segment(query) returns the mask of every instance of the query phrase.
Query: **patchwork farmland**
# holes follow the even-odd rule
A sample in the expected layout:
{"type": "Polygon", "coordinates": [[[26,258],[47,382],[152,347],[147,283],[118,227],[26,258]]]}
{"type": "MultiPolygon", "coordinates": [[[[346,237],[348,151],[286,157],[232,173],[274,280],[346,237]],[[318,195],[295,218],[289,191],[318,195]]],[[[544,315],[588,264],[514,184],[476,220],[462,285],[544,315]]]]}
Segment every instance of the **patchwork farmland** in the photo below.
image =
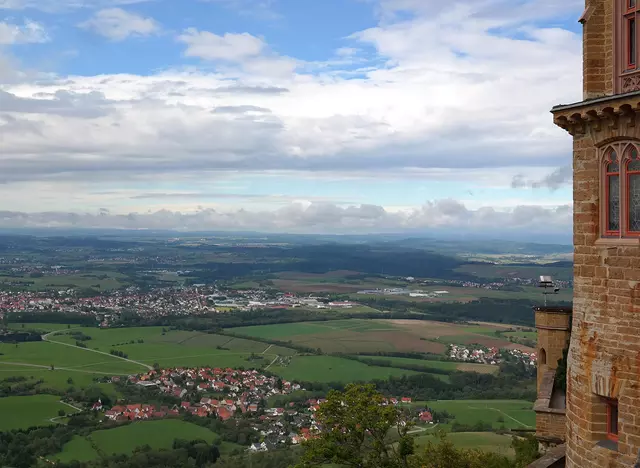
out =
{"type": "Polygon", "coordinates": [[[499,325],[461,325],[430,321],[408,320],[368,320],[352,319],[318,322],[308,322],[262,326],[242,327],[230,329],[233,333],[245,336],[282,341],[321,350],[326,353],[342,353],[347,354],[377,352],[412,352],[441,354],[446,351],[446,345],[450,343],[463,344],[479,344],[490,347],[516,348],[530,352],[531,348],[511,342],[495,333],[499,331],[504,331],[504,327],[499,325]]]}

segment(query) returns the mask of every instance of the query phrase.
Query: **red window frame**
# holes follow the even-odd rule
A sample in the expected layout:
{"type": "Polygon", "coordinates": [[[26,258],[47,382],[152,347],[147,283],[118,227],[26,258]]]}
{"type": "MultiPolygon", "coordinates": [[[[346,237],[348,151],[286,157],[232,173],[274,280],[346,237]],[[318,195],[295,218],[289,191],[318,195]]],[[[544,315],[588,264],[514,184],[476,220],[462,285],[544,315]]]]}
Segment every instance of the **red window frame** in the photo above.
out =
{"type": "MultiPolygon", "coordinates": [[[[610,236],[620,236],[620,229],[616,230],[609,230],[610,222],[610,181],[612,176],[618,176],[618,185],[620,189],[620,163],[616,152],[610,149],[605,159],[605,166],[604,170],[605,174],[605,222],[605,235],[610,236]],[[609,168],[613,162],[610,158],[612,154],[616,154],[616,162],[618,166],[618,170],[613,172],[609,172],[609,168]]],[[[619,211],[618,215],[619,223],[618,222],[620,228],[621,213],[619,211]]],[[[619,202],[618,210],[620,211],[621,207],[619,202]]],[[[619,195],[618,194],[620,200],[620,193],[619,195]]]]}
{"type": "Polygon", "coordinates": [[[625,0],[624,17],[624,49],[626,65],[625,67],[625,71],[632,71],[637,69],[638,61],[638,24],[636,14],[638,11],[638,0],[625,0]],[[633,26],[633,35],[632,32],[632,24],[633,26]]]}
{"type": "Polygon", "coordinates": [[[618,433],[619,429],[618,424],[619,424],[618,413],[618,400],[614,399],[605,399],[606,408],[607,412],[607,439],[612,440],[610,441],[618,442],[619,438],[618,433]]]}
{"type": "Polygon", "coordinates": [[[632,231],[630,225],[631,196],[631,176],[640,176],[640,170],[629,170],[629,166],[632,161],[631,159],[628,159],[625,165],[626,185],[626,198],[626,210],[625,208],[626,223],[625,223],[627,230],[626,234],[630,236],[636,236],[640,237],[640,231],[632,231]]]}

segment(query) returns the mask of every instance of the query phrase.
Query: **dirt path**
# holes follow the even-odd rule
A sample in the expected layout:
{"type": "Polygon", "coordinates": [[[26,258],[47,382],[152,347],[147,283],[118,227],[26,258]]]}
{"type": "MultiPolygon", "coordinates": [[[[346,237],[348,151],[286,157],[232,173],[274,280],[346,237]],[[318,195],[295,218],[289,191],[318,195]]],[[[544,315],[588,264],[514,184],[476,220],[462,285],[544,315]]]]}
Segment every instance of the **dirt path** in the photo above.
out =
{"type": "Polygon", "coordinates": [[[45,341],[74,348],[74,349],[79,350],[105,355],[114,358],[119,359],[135,364],[145,367],[148,370],[153,370],[153,367],[143,363],[126,358],[118,356],[113,355],[105,352],[92,349],[88,348],[83,348],[70,344],[49,339],[49,336],[61,332],[58,330],[46,334],[42,336],[43,341],[45,341]]]}
{"type": "Polygon", "coordinates": [[[265,368],[265,371],[269,369],[277,360],[279,357],[280,356],[276,356],[272,362],[265,368]]]}
{"type": "Polygon", "coordinates": [[[270,348],[274,346],[273,345],[269,345],[261,354],[263,354],[263,355],[270,349],[272,349],[270,348]]]}
{"type": "Polygon", "coordinates": [[[437,423],[432,426],[427,428],[423,428],[415,429],[411,431],[408,431],[407,434],[412,434],[429,431],[436,428],[439,424],[440,423],[437,423]]]}

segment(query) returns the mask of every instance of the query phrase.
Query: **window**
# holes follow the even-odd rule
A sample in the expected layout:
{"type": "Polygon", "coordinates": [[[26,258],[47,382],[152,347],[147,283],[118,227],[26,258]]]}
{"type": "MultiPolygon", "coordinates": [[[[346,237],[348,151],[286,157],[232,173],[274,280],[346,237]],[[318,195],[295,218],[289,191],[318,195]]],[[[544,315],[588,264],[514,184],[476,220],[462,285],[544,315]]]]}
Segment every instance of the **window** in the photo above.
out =
{"type": "Polygon", "coordinates": [[[601,230],[603,237],[612,238],[640,238],[640,144],[630,143],[614,143],[602,151],[601,212],[601,230]]]}
{"type": "Polygon", "coordinates": [[[541,348],[539,358],[539,364],[544,365],[546,364],[546,352],[544,348],[541,348]]]}
{"type": "Polygon", "coordinates": [[[623,43],[626,59],[625,71],[637,70],[637,35],[636,26],[637,22],[636,17],[638,10],[636,3],[636,0],[624,0],[626,4],[626,8],[623,9],[623,43]]]}
{"type": "Polygon", "coordinates": [[[609,150],[605,159],[605,191],[606,223],[606,234],[611,236],[620,234],[620,179],[619,175],[620,169],[616,151],[612,149],[609,150]]]}
{"type": "Polygon", "coordinates": [[[628,208],[627,225],[627,230],[629,235],[636,235],[640,236],[640,160],[638,150],[633,146],[629,152],[629,156],[626,167],[627,181],[627,204],[628,208]]]}
{"type": "Polygon", "coordinates": [[[618,401],[615,399],[606,399],[605,402],[607,411],[606,415],[607,419],[607,439],[617,442],[618,440],[618,401]]]}

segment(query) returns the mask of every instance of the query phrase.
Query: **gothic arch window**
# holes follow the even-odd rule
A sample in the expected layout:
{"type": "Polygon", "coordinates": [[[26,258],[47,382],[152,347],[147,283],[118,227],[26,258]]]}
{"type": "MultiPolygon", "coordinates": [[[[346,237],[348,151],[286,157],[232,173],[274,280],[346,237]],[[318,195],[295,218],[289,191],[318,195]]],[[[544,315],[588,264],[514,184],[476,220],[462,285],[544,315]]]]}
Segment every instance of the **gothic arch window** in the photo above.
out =
{"type": "Polygon", "coordinates": [[[545,365],[546,363],[547,358],[545,349],[543,348],[540,349],[539,358],[539,364],[541,365],[545,365]]]}
{"type": "Polygon", "coordinates": [[[640,143],[616,142],[608,146],[602,150],[601,203],[601,218],[602,236],[610,238],[625,238],[640,237],[640,143]]]}
{"type": "Polygon", "coordinates": [[[617,153],[612,147],[606,151],[604,162],[604,168],[605,178],[604,182],[605,202],[605,233],[609,236],[620,235],[620,165],[617,153]]]}

